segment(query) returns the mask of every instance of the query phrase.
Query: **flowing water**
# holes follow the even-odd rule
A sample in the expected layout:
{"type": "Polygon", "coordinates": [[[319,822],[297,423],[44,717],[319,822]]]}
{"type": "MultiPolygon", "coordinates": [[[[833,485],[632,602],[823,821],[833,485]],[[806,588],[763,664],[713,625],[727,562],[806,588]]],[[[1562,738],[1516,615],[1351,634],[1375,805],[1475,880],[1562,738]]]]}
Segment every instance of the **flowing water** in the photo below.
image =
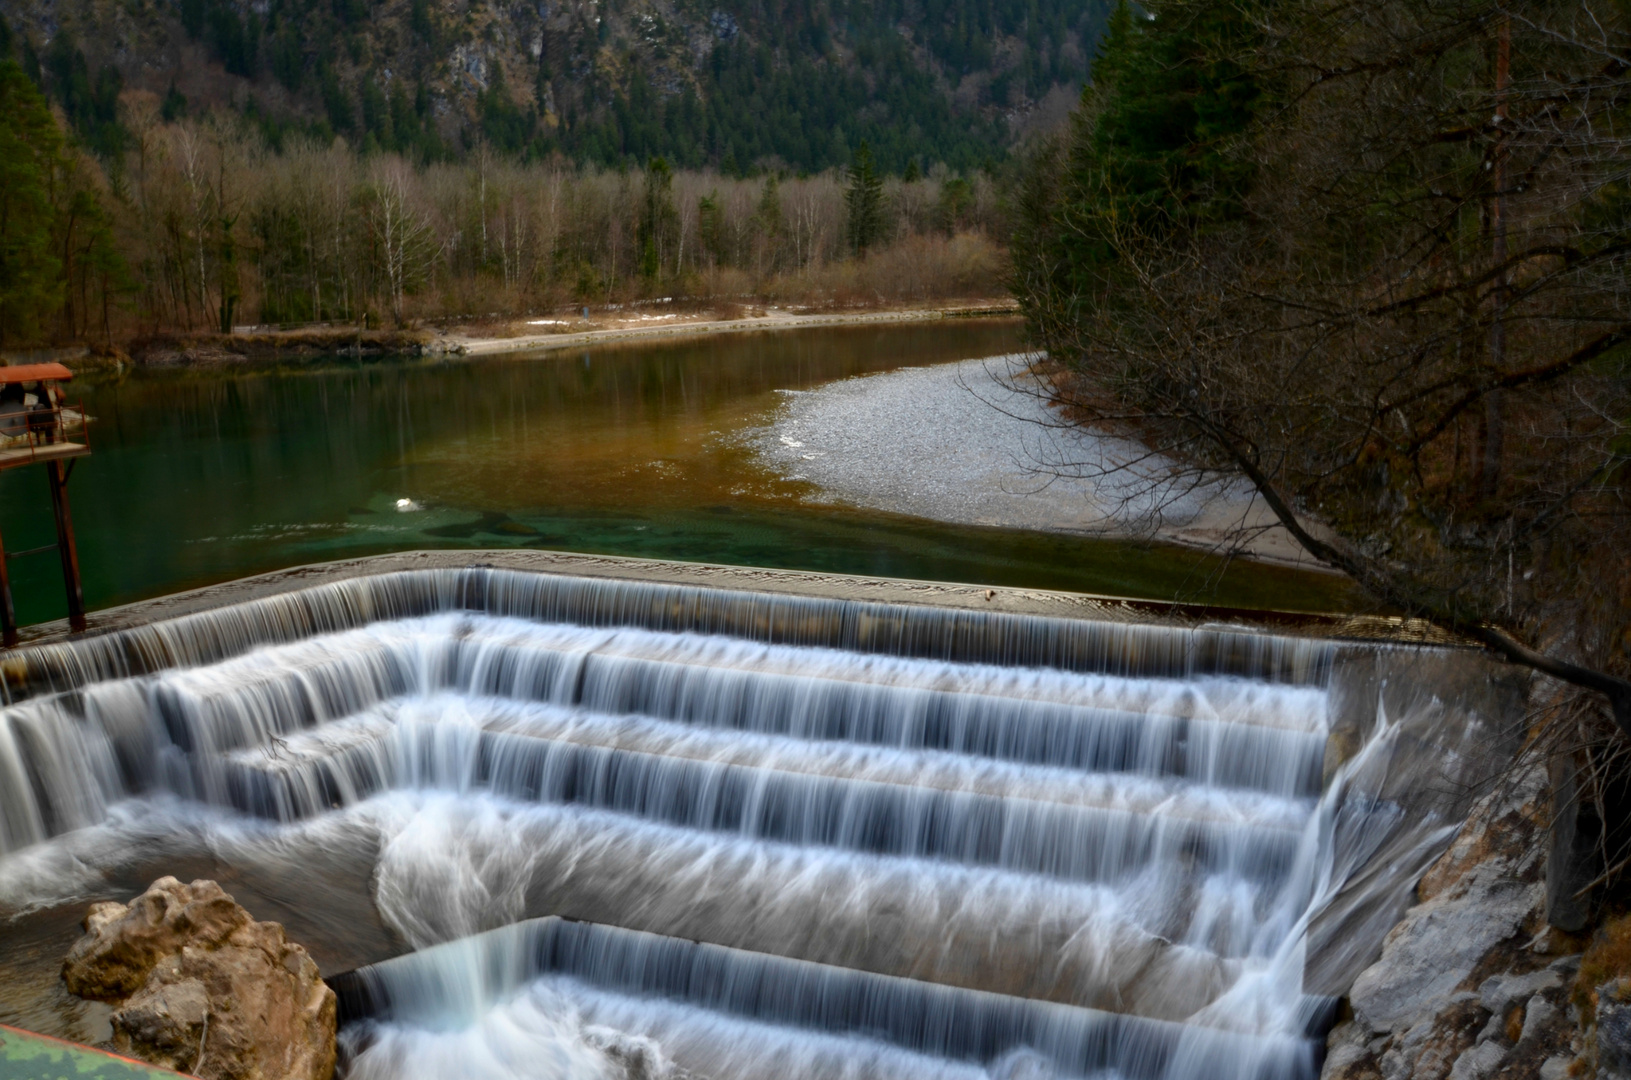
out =
{"type": "MultiPolygon", "coordinates": [[[[1316,955],[1366,956],[1389,919],[1319,927],[1330,910],[1389,910],[1455,824],[1441,809],[1411,803],[1394,772],[1405,718],[1378,712],[1346,765],[1326,764],[1328,734],[1351,698],[1338,645],[1230,628],[1176,629],[477,570],[412,572],[358,579],[67,645],[26,649],[6,671],[15,701],[0,714],[0,906],[26,928],[164,869],[206,862],[261,917],[282,916],[330,974],[341,997],[346,1075],[365,1078],[1083,1076],[1178,1080],[1312,1078],[1333,999],[1304,977],[1316,955]]],[[[45,963],[18,944],[0,946],[0,981],[43,987],[45,963]]],[[[0,1020],[82,1022],[0,995],[0,1020]]]]}
{"type": "MultiPolygon", "coordinates": [[[[955,320],[932,324],[732,335],[700,341],[479,359],[353,361],[330,357],[294,365],[137,372],[74,382],[93,418],[93,455],[75,464],[71,488],[87,601],[92,609],[291,565],[405,549],[530,547],[1138,596],[1301,610],[1345,610],[1357,600],[1338,577],[1239,563],[1227,565],[1178,549],[1011,530],[971,528],[807,502],[807,488],[762,471],[737,437],[773,412],[783,392],[883,370],[1013,352],[1021,343],[1014,321],[955,320]]],[[[11,552],[46,545],[55,535],[40,469],[0,473],[0,532],[11,552]]],[[[10,564],[24,624],[65,614],[58,564],[47,552],[10,564]]]]}

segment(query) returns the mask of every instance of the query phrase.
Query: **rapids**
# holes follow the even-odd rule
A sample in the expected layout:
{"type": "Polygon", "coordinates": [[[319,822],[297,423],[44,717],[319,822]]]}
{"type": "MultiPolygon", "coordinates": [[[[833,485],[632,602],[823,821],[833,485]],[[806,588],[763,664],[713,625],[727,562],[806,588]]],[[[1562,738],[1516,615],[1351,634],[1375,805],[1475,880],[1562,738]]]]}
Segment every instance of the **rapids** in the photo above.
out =
{"type": "Polygon", "coordinates": [[[1388,910],[1455,827],[1443,805],[1409,797],[1398,773],[1400,733],[1444,707],[1391,717],[1378,698],[1356,753],[1326,761],[1341,698],[1338,644],[1234,629],[1113,624],[478,570],[367,577],[67,645],[23,650],[7,671],[13,702],[0,713],[0,906],[22,911],[96,895],[98,877],[137,849],[206,852],[223,867],[277,866],[293,877],[338,853],[398,945],[340,978],[347,1072],[354,1077],[790,1076],[1102,1076],[1141,1080],[1301,1080],[1315,1075],[1332,998],[1304,985],[1314,953],[1361,957],[1377,943],[1388,910]],[[1333,931],[1332,912],[1365,914],[1333,931]]]}

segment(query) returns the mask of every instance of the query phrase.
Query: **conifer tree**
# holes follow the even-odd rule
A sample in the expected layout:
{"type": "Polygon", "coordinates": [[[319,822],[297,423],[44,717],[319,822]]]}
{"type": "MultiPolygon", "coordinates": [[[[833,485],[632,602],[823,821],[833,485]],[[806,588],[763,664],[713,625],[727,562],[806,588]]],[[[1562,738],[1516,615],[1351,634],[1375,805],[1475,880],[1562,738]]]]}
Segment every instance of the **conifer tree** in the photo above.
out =
{"type": "Polygon", "coordinates": [[[779,187],[779,179],[773,171],[768,175],[755,212],[755,225],[761,235],[772,242],[780,235],[783,225],[783,218],[779,187]]]}
{"type": "Polygon", "coordinates": [[[704,251],[718,264],[724,264],[728,261],[725,257],[724,244],[724,217],[717,190],[713,190],[709,195],[700,197],[698,204],[698,221],[699,241],[704,251]]]}
{"type": "Polygon", "coordinates": [[[879,239],[883,225],[883,206],[882,181],[877,172],[868,142],[862,141],[855,153],[849,172],[849,181],[845,196],[849,245],[856,255],[861,255],[879,239]]]}
{"type": "Polygon", "coordinates": [[[640,251],[640,275],[648,281],[655,281],[660,275],[667,251],[672,244],[677,230],[678,216],[673,200],[673,179],[672,170],[667,160],[661,157],[653,157],[648,164],[637,239],[640,251]]]}
{"type": "Polygon", "coordinates": [[[51,181],[62,146],[62,136],[40,92],[14,61],[0,59],[0,348],[35,334],[56,302],[59,266],[52,249],[54,210],[51,198],[51,181]]]}

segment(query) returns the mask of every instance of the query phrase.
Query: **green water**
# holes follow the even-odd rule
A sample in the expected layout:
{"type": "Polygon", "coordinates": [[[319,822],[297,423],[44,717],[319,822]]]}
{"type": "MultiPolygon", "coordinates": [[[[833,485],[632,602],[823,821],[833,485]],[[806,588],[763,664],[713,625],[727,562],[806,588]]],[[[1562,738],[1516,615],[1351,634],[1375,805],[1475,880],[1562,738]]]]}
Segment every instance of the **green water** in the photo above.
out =
{"type": "MultiPolygon", "coordinates": [[[[1334,611],[1357,602],[1339,579],[1237,562],[1228,566],[1177,548],[938,524],[898,515],[813,505],[807,489],[759,470],[734,436],[771,415],[780,389],[799,389],[862,373],[1013,351],[1019,346],[1017,323],[956,321],[904,326],[729,335],[711,339],[485,359],[355,361],[338,358],[274,367],[142,372],[76,381],[70,389],[95,419],[92,455],[77,462],[70,486],[88,606],[92,609],[290,565],[404,549],[527,547],[1181,599],[1229,605],[1334,611]]],[[[53,533],[42,467],[0,473],[0,528],[12,552],[49,543],[53,533]]],[[[64,616],[66,610],[56,556],[44,553],[11,561],[20,620],[26,624],[64,616]]]]}

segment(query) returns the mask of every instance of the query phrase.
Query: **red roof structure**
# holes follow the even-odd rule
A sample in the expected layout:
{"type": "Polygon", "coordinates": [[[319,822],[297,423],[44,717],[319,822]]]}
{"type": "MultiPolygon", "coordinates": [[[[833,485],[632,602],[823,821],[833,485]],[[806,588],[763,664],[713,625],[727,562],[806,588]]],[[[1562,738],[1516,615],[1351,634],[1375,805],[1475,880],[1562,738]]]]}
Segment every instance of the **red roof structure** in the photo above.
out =
{"type": "Polygon", "coordinates": [[[40,381],[64,381],[72,379],[73,375],[71,371],[60,363],[51,362],[10,366],[0,366],[0,384],[40,381]]]}

